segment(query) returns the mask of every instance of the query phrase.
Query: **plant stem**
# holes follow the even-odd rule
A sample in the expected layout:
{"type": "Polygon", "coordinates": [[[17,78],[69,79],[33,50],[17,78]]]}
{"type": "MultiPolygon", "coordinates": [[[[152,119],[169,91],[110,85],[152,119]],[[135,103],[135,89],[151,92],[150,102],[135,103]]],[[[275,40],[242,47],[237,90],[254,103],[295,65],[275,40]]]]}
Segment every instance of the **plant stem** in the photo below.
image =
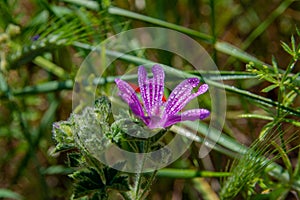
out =
{"type": "Polygon", "coordinates": [[[187,179],[201,177],[225,177],[230,176],[231,173],[227,172],[220,172],[206,171],[202,171],[190,169],[181,169],[167,168],[163,168],[165,169],[161,169],[157,172],[157,176],[160,177],[176,178],[180,179],[182,178],[187,179]]]}
{"type": "MultiPolygon", "coordinates": [[[[143,167],[144,167],[145,158],[143,155],[143,159],[142,157],[140,165],[140,171],[136,173],[135,189],[134,187],[135,195],[135,199],[139,200],[142,199],[143,196],[145,191],[149,190],[148,189],[147,186],[145,189],[144,187],[144,192],[140,195],[141,186],[142,176],[143,167]]],[[[143,144],[143,148],[144,152],[142,153],[146,153],[149,152],[150,148],[150,143],[149,141],[145,141],[143,144]]],[[[148,181],[147,185],[149,188],[152,183],[153,179],[149,180],[148,181]]]]}
{"type": "Polygon", "coordinates": [[[64,70],[64,69],[58,66],[52,62],[48,60],[41,56],[37,56],[32,62],[39,66],[51,73],[62,79],[63,79],[69,76],[68,75],[64,70]]]}
{"type": "Polygon", "coordinates": [[[61,0],[67,3],[75,4],[81,6],[83,6],[87,8],[92,10],[99,11],[99,6],[97,2],[96,1],[84,0],[86,1],[78,0],[61,0]]]}
{"type": "Polygon", "coordinates": [[[192,29],[187,28],[182,26],[171,23],[158,19],[140,14],[123,9],[116,7],[110,7],[108,10],[109,14],[122,16],[134,19],[139,20],[157,25],[175,30],[185,33],[189,35],[194,36],[206,42],[211,43],[212,43],[213,39],[213,37],[207,34],[196,31],[192,29]]]}
{"type": "Polygon", "coordinates": [[[157,173],[157,170],[153,171],[155,172],[152,172],[150,179],[148,180],[143,192],[142,193],[140,197],[140,199],[145,199],[147,195],[148,190],[149,190],[151,185],[154,180],[155,177],[157,173]]]}
{"type": "Polygon", "coordinates": [[[120,193],[125,200],[132,200],[132,199],[128,194],[124,192],[120,192],[120,193]]]}
{"type": "MultiPolygon", "coordinates": [[[[212,41],[213,46],[215,46],[215,44],[217,40],[216,30],[216,26],[215,9],[215,2],[214,0],[210,0],[209,3],[211,10],[210,20],[211,24],[212,41]]],[[[217,66],[217,60],[218,62],[217,55],[217,51],[215,47],[213,50],[213,51],[212,55],[213,59],[217,66]]]]}
{"type": "Polygon", "coordinates": [[[134,191],[134,195],[135,199],[138,199],[139,195],[140,186],[141,182],[141,174],[139,171],[137,174],[136,172],[135,184],[134,191]]]}

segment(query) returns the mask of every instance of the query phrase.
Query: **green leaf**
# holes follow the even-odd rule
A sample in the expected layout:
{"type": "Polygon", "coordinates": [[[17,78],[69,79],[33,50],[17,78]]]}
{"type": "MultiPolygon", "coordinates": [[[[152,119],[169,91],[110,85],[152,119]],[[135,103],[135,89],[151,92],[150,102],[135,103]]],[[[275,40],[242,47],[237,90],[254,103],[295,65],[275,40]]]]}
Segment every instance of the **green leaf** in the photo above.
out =
{"type": "Polygon", "coordinates": [[[67,155],[68,159],[68,166],[71,167],[79,167],[80,165],[83,161],[82,155],[79,153],[77,153],[73,152],[75,153],[70,153],[67,155]]]}
{"type": "Polygon", "coordinates": [[[297,162],[294,172],[293,176],[295,179],[300,176],[300,148],[298,148],[298,155],[297,162]]]}
{"type": "MultiPolygon", "coordinates": [[[[233,173],[225,181],[220,193],[221,199],[232,199],[240,193],[238,192],[245,192],[245,191],[249,185],[256,184],[264,169],[269,165],[276,159],[280,156],[278,155],[274,156],[271,160],[265,160],[264,156],[267,157],[273,153],[271,148],[271,141],[278,139],[278,133],[271,133],[270,131],[262,138],[257,138],[253,143],[246,153],[239,159],[234,160],[231,166],[230,172],[233,173]]],[[[250,186],[250,191],[253,186],[250,186]]]]}
{"type": "Polygon", "coordinates": [[[97,192],[89,199],[92,200],[108,200],[109,198],[108,194],[105,192],[97,192]]]}
{"type": "Polygon", "coordinates": [[[68,77],[68,73],[61,67],[57,65],[49,60],[41,56],[37,56],[32,62],[44,69],[53,74],[62,79],[64,79],[68,77]]]}
{"type": "Polygon", "coordinates": [[[298,73],[297,73],[291,77],[291,79],[294,85],[298,87],[300,87],[300,83],[296,81],[295,83],[294,80],[298,80],[296,79],[300,77],[300,72],[298,73]]]}
{"type": "Polygon", "coordinates": [[[293,51],[292,50],[286,43],[282,42],[281,45],[282,47],[288,54],[293,55],[293,51]]]}
{"type": "MultiPolygon", "coordinates": [[[[9,53],[7,57],[9,68],[13,69],[32,61],[38,56],[42,56],[45,52],[49,52],[60,47],[64,46],[68,46],[72,45],[76,41],[86,41],[90,33],[86,28],[86,26],[82,26],[81,22],[77,15],[70,14],[62,16],[53,18],[46,23],[41,24],[39,30],[33,32],[35,33],[30,33],[30,37],[26,36],[22,39],[22,43],[17,43],[11,48],[9,53]],[[33,41],[27,38],[33,37],[34,36],[38,36],[39,38],[33,41]]],[[[55,71],[56,75],[60,75],[61,76],[67,74],[60,70],[56,67],[55,71]]],[[[54,69],[52,65],[51,67],[52,71],[54,69]]]]}
{"type": "Polygon", "coordinates": [[[253,118],[267,120],[273,121],[275,119],[272,117],[258,114],[242,114],[237,116],[240,118],[253,118]]]}
{"type": "Polygon", "coordinates": [[[113,180],[110,184],[111,185],[107,185],[108,188],[114,189],[120,191],[129,191],[130,189],[130,187],[128,181],[128,176],[118,176],[117,178],[116,176],[113,180]]]}
{"type": "Polygon", "coordinates": [[[274,73],[277,74],[279,74],[278,65],[276,61],[274,56],[272,56],[272,65],[274,69],[274,73]]]}
{"type": "Polygon", "coordinates": [[[272,85],[271,85],[261,90],[262,92],[266,92],[266,93],[276,88],[277,87],[279,86],[274,84],[272,85]]]}
{"type": "Polygon", "coordinates": [[[114,177],[117,176],[118,172],[119,171],[113,168],[105,167],[102,171],[105,178],[106,184],[109,185],[113,182],[114,177]]]}
{"type": "Polygon", "coordinates": [[[247,63],[252,62],[257,66],[260,66],[267,65],[253,56],[245,52],[239,48],[229,43],[225,42],[218,42],[220,41],[216,42],[215,47],[217,50],[221,52],[239,59],[239,60],[243,61],[247,63]]]}
{"type": "Polygon", "coordinates": [[[69,174],[73,172],[74,170],[70,168],[65,167],[60,165],[54,165],[56,166],[51,166],[43,170],[42,173],[48,175],[63,174],[69,174]]]}
{"type": "Polygon", "coordinates": [[[300,127],[300,122],[299,121],[291,120],[289,122],[294,125],[300,127]]]}
{"type": "Polygon", "coordinates": [[[111,112],[111,103],[109,99],[105,96],[102,96],[96,100],[94,104],[95,106],[95,113],[99,114],[98,115],[97,117],[101,117],[105,121],[107,120],[109,115],[111,112]]]}
{"type": "Polygon", "coordinates": [[[208,42],[211,43],[213,39],[213,37],[207,34],[190,29],[183,26],[180,26],[176,24],[171,23],[155,18],[144,15],[139,14],[135,12],[131,12],[131,11],[116,7],[110,7],[108,10],[109,14],[114,15],[119,15],[121,16],[139,20],[157,25],[175,30],[179,31],[186,34],[197,37],[198,38],[208,42]]]}
{"type": "Polygon", "coordinates": [[[289,191],[289,189],[288,188],[280,187],[281,188],[277,188],[273,190],[273,191],[269,193],[269,199],[285,199],[285,198],[287,195],[289,191]]]}
{"type": "Polygon", "coordinates": [[[8,85],[4,77],[2,72],[0,70],[0,95],[3,91],[3,93],[7,93],[9,89],[8,86],[8,85]]]}
{"type": "Polygon", "coordinates": [[[274,127],[275,123],[276,122],[272,121],[268,123],[262,128],[262,129],[259,134],[259,138],[263,139],[265,137],[269,130],[270,130],[274,127]]]}
{"type": "Polygon", "coordinates": [[[275,199],[273,200],[281,199],[285,199],[286,196],[289,191],[289,189],[281,187],[279,188],[274,189],[272,190],[271,188],[269,192],[265,191],[265,193],[263,194],[258,194],[253,197],[253,200],[270,200],[271,198],[271,200],[275,199]]]}
{"type": "Polygon", "coordinates": [[[85,7],[89,9],[97,11],[99,10],[99,6],[97,2],[96,1],[86,0],[85,1],[79,0],[61,0],[67,3],[73,4],[85,7]]]}
{"type": "Polygon", "coordinates": [[[284,106],[289,106],[293,103],[295,98],[297,97],[297,93],[293,90],[291,91],[287,94],[284,96],[283,103],[284,106]]]}
{"type": "Polygon", "coordinates": [[[90,199],[105,199],[108,189],[113,189],[119,191],[130,191],[129,181],[128,183],[128,177],[123,175],[119,175],[119,171],[109,167],[105,167],[99,172],[94,168],[90,167],[82,170],[77,171],[69,176],[74,180],[74,192],[73,196],[76,198],[87,196],[91,197],[90,199]],[[106,181],[103,181],[101,177],[102,177],[100,173],[104,173],[106,181]]]}
{"type": "Polygon", "coordinates": [[[92,168],[88,168],[90,169],[86,169],[79,171],[77,171],[70,175],[70,176],[74,181],[75,182],[74,187],[74,198],[77,198],[82,197],[87,195],[92,194],[95,192],[99,192],[101,193],[105,191],[105,186],[101,179],[100,175],[99,174],[96,169],[92,168]]]}
{"type": "Polygon", "coordinates": [[[291,38],[291,42],[292,48],[293,53],[295,54],[296,50],[296,44],[294,36],[292,34],[291,38]]]}
{"type": "Polygon", "coordinates": [[[8,189],[2,188],[0,188],[0,198],[4,198],[15,199],[20,200],[18,199],[23,199],[23,197],[17,193],[12,191],[8,189]]]}
{"type": "Polygon", "coordinates": [[[102,171],[106,181],[106,183],[105,183],[108,188],[114,189],[120,191],[126,191],[130,190],[130,187],[128,181],[128,177],[123,175],[120,175],[120,172],[113,168],[121,169],[125,164],[125,162],[118,162],[114,167],[114,168],[105,167],[102,171]]]}
{"type": "Polygon", "coordinates": [[[293,171],[292,165],[289,159],[287,154],[283,148],[279,145],[273,141],[271,142],[274,147],[276,148],[280,155],[283,161],[288,172],[290,176],[291,177],[292,177],[293,171]]]}
{"type": "Polygon", "coordinates": [[[56,147],[55,152],[58,152],[72,149],[76,147],[74,141],[72,130],[72,126],[71,122],[67,121],[60,121],[62,122],[57,122],[53,124],[53,128],[52,130],[53,136],[57,144],[56,143],[56,147]]]}

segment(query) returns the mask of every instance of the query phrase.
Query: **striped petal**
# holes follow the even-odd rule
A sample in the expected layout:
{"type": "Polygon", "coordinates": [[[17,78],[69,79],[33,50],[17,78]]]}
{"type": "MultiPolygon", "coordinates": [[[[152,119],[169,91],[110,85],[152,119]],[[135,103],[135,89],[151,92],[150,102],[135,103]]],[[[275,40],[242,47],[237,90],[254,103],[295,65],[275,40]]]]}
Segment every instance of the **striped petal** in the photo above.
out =
{"type": "Polygon", "coordinates": [[[188,110],[184,112],[183,112],[179,115],[173,115],[168,117],[164,125],[164,127],[167,127],[179,122],[184,121],[188,121],[186,120],[192,121],[200,119],[200,120],[204,119],[210,115],[210,112],[208,110],[204,109],[191,109],[193,110],[188,110]]]}
{"type": "Polygon", "coordinates": [[[149,117],[150,116],[155,115],[159,115],[160,111],[160,107],[162,104],[163,93],[164,87],[164,81],[165,75],[163,70],[161,66],[159,65],[154,65],[152,68],[153,78],[148,79],[146,69],[142,66],[139,67],[138,72],[138,79],[141,95],[144,105],[146,111],[149,117]]]}
{"type": "Polygon", "coordinates": [[[138,116],[144,120],[145,118],[144,112],[141,104],[139,101],[137,96],[133,88],[126,82],[120,79],[115,79],[116,84],[119,89],[118,95],[127,103],[134,114],[138,116]]]}
{"type": "Polygon", "coordinates": [[[187,103],[196,97],[204,93],[208,90],[208,85],[206,84],[201,85],[196,93],[192,93],[193,88],[197,87],[200,81],[198,78],[188,78],[180,83],[172,92],[169,97],[168,101],[166,103],[165,111],[163,117],[171,116],[174,115],[184,108],[187,103]]]}

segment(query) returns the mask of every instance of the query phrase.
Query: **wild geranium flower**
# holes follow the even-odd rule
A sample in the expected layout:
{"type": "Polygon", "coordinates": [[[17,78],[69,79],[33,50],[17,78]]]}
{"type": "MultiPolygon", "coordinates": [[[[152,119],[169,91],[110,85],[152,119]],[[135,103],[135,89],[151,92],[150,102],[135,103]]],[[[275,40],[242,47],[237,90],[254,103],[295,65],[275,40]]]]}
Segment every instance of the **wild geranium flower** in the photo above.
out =
{"type": "Polygon", "coordinates": [[[134,89],[126,82],[120,79],[116,79],[115,81],[119,90],[118,94],[129,106],[133,113],[143,121],[150,129],[161,128],[165,128],[179,122],[188,120],[193,121],[199,119],[201,120],[209,116],[210,112],[206,109],[201,108],[199,109],[192,109],[179,113],[186,105],[189,102],[196,97],[204,93],[208,90],[208,85],[203,83],[195,94],[191,91],[200,84],[200,80],[197,78],[189,78],[181,82],[171,93],[167,101],[163,102],[164,82],[165,75],[162,67],[156,64],[152,68],[153,78],[148,78],[146,69],[142,66],[139,67],[138,72],[138,82],[142,100],[142,105],[134,89]]]}

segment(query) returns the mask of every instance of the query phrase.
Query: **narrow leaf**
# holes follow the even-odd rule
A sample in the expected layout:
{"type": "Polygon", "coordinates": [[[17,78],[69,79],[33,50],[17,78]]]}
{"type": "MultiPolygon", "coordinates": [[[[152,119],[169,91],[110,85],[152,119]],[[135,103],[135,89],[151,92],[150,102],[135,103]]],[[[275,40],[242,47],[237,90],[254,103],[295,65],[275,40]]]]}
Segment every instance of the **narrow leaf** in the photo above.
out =
{"type": "Polygon", "coordinates": [[[275,145],[275,147],[279,153],[283,161],[290,176],[291,178],[293,173],[292,165],[289,159],[287,154],[282,147],[273,141],[271,142],[274,147],[275,145]]]}
{"type": "Polygon", "coordinates": [[[242,114],[237,117],[242,118],[253,118],[266,120],[270,120],[270,121],[274,120],[273,117],[263,115],[257,114],[242,114]]]}
{"type": "Polygon", "coordinates": [[[15,199],[20,200],[18,199],[23,199],[23,197],[17,193],[12,191],[8,189],[2,188],[0,188],[0,198],[4,198],[15,199]]]}
{"type": "Polygon", "coordinates": [[[281,45],[282,47],[288,54],[293,55],[293,51],[292,50],[286,43],[282,42],[281,45]]]}
{"type": "Polygon", "coordinates": [[[279,86],[274,84],[272,85],[271,85],[261,90],[261,91],[266,93],[276,88],[277,87],[279,86]]]}

